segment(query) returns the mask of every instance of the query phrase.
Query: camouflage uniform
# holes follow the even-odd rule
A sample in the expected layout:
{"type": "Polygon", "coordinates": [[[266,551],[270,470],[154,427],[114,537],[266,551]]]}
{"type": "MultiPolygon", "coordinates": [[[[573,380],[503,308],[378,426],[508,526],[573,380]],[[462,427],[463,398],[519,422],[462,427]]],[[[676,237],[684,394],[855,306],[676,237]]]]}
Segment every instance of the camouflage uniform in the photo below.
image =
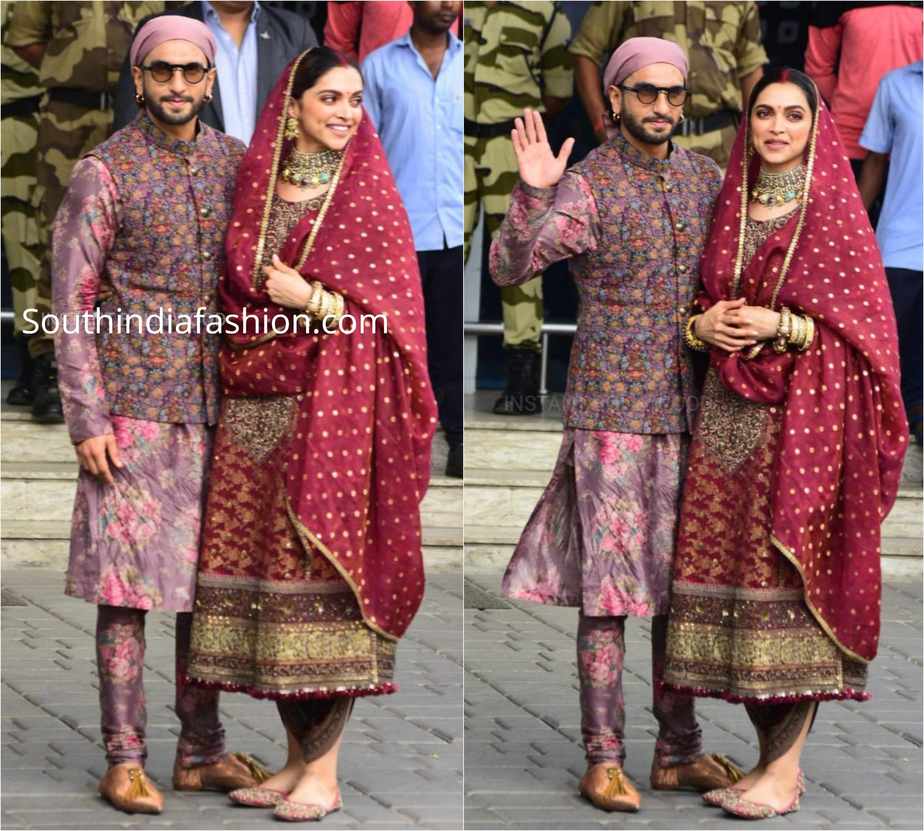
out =
{"type": "MultiPolygon", "coordinates": [[[[135,28],[141,19],[164,10],[164,2],[22,2],[14,3],[5,38],[5,45],[18,47],[38,43],[46,45],[38,76],[45,91],[39,107],[37,179],[37,201],[40,206],[38,227],[42,254],[35,304],[40,313],[51,312],[51,276],[47,252],[53,220],[67,188],[72,168],[82,155],[105,139],[110,132],[113,115],[110,97],[116,92],[122,63],[128,51],[135,28]]],[[[30,339],[29,348],[33,357],[53,352],[52,337],[40,334],[30,339]]]]}
{"type": "MultiPolygon", "coordinates": [[[[464,98],[465,130],[465,259],[481,205],[484,209],[485,240],[495,235],[507,211],[511,192],[518,179],[518,168],[510,137],[511,121],[529,107],[544,112],[543,95],[569,99],[573,93],[573,75],[566,47],[571,31],[567,17],[551,2],[503,2],[490,5],[481,1],[464,3],[465,89],[464,98]]],[[[505,346],[538,348],[542,321],[542,280],[538,277],[519,286],[501,288],[505,346]]]]}
{"type": "Polygon", "coordinates": [[[35,305],[35,287],[38,274],[40,252],[35,204],[38,118],[38,101],[42,91],[37,71],[5,44],[7,24],[15,3],[1,2],[0,9],[4,40],[0,54],[0,94],[2,101],[0,148],[2,155],[2,233],[3,247],[9,269],[15,318],[15,333],[20,334],[25,324],[24,311],[35,305]]]}
{"type": "MultiPolygon", "coordinates": [[[[742,112],[740,80],[766,63],[767,57],[762,45],[759,17],[755,2],[597,2],[587,11],[578,33],[570,47],[571,54],[589,57],[602,68],[612,52],[626,39],[641,36],[660,37],[677,43],[687,54],[689,62],[688,84],[693,92],[684,108],[687,120],[702,118],[721,111],[742,112]]],[[[710,156],[724,169],[728,160],[737,129],[736,118],[720,128],[700,134],[677,135],[674,139],[678,145],[710,156]]]]}

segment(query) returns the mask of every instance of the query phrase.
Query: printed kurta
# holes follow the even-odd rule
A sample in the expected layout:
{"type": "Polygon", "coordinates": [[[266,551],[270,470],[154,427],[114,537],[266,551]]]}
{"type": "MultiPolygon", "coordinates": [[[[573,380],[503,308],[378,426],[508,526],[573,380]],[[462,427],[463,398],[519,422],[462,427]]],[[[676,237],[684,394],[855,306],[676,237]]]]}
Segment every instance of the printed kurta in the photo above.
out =
{"type": "Polygon", "coordinates": [[[519,185],[497,242],[492,247],[492,273],[497,283],[510,284],[568,257],[581,301],[564,408],[565,433],[552,479],[529,520],[504,577],[503,588],[508,596],[551,604],[581,606],[587,616],[652,616],[667,613],[680,490],[695,388],[690,360],[681,344],[679,324],[696,284],[695,264],[705,236],[705,225],[720,178],[710,161],[674,148],[671,160],[646,159],[619,136],[585,165],[568,171],[554,190],[519,185]],[[604,180],[604,160],[612,160],[621,173],[604,180]]]}
{"type": "MultiPolygon", "coordinates": [[[[198,402],[187,423],[183,413],[157,420],[136,417],[135,405],[142,406],[138,373],[109,355],[102,361],[101,346],[120,336],[110,333],[104,318],[98,334],[76,315],[108,309],[115,292],[112,258],[117,255],[129,294],[137,298],[143,291],[131,274],[132,263],[151,281],[157,272],[149,268],[158,251],[172,257],[173,240],[189,235],[203,262],[212,259],[211,244],[221,244],[221,234],[204,234],[184,226],[181,215],[173,232],[153,230],[146,250],[133,259],[124,249],[126,209],[138,195],[121,193],[109,168],[99,158],[89,157],[79,162],[57,217],[54,234],[54,310],[61,324],[55,337],[60,392],[71,439],[75,444],[91,437],[114,434],[124,466],[113,470],[113,486],[80,469],[73,515],[66,593],[97,604],[185,612],[192,611],[205,481],[212,438],[205,402],[217,401],[217,372],[203,371],[203,365],[214,364],[216,344],[203,346],[195,333],[184,336],[198,361],[189,376],[193,389],[183,390],[179,400],[198,402]]],[[[226,151],[226,138],[201,127],[207,142],[173,142],[142,115],[129,129],[149,136],[147,158],[138,158],[138,166],[151,165],[159,170],[147,177],[158,182],[180,145],[184,157],[206,161],[209,146],[226,151]]],[[[236,161],[223,155],[212,168],[212,184],[221,187],[221,174],[233,174],[236,161]]],[[[145,332],[135,340],[140,351],[160,336],[145,332]]],[[[182,200],[183,187],[178,181],[169,198],[182,200]]],[[[185,353],[172,352],[173,364],[181,369],[185,353]]],[[[150,290],[169,307],[171,294],[150,290]]],[[[225,207],[215,207],[209,212],[224,216],[225,207]]],[[[148,364],[158,364],[159,357],[148,355],[148,364]]],[[[215,272],[211,272],[212,286],[204,291],[214,292],[215,272]]],[[[164,377],[176,377],[168,365],[164,377]]],[[[196,251],[184,251],[181,256],[195,255],[196,251]]],[[[147,200],[158,201],[151,191],[147,200]]]]}

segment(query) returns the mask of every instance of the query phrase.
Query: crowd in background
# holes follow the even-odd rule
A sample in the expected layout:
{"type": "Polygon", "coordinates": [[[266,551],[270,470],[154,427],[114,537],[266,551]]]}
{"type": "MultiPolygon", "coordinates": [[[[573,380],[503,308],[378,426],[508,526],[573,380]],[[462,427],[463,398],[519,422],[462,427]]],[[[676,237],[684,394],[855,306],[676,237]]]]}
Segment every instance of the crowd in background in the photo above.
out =
{"type": "Polygon", "coordinates": [[[88,151],[134,119],[138,112],[128,54],[134,32],[152,15],[171,13],[205,22],[218,43],[216,92],[198,115],[204,123],[249,144],[259,112],[289,61],[306,49],[322,43],[349,57],[371,76],[365,103],[381,134],[412,223],[427,295],[428,329],[432,332],[431,367],[451,456],[451,472],[461,475],[461,345],[448,334],[461,331],[461,94],[462,70],[459,34],[461,3],[353,2],[306,3],[182,2],[2,2],[3,237],[4,281],[10,286],[20,374],[6,401],[31,408],[33,419],[44,424],[63,421],[52,338],[42,331],[26,336],[37,316],[51,312],[52,277],[49,265],[50,230],[76,162],[88,151]]]}
{"type": "MultiPolygon", "coordinates": [[[[601,69],[618,45],[630,37],[653,36],[678,42],[690,59],[689,94],[676,144],[706,154],[725,168],[745,101],[767,65],[786,65],[803,70],[813,79],[831,111],[878,235],[899,322],[905,402],[915,435],[921,436],[922,149],[921,116],[922,3],[918,2],[879,3],[629,2],[609,3],[467,2],[465,6],[466,93],[465,102],[465,219],[466,245],[482,215],[487,240],[497,232],[517,180],[517,165],[509,136],[514,120],[527,106],[542,112],[554,145],[570,136],[577,139],[569,163],[578,161],[605,138],[612,127],[601,84],[601,69]]],[[[541,411],[541,335],[544,311],[542,274],[524,284],[500,288],[504,335],[505,389],[494,405],[494,413],[509,415],[533,414],[541,411]]]]}
{"type": "MultiPolygon", "coordinates": [[[[518,175],[509,137],[513,119],[529,106],[543,113],[554,142],[575,136],[574,163],[605,138],[609,127],[601,82],[601,67],[621,41],[641,34],[675,40],[689,54],[691,92],[676,143],[726,163],[744,100],[769,63],[805,68],[829,105],[877,231],[899,320],[906,402],[915,433],[921,431],[921,3],[633,2],[466,2],[463,31],[457,16],[442,79],[434,66],[433,105],[411,118],[396,116],[383,138],[414,224],[425,284],[436,280],[428,295],[428,324],[442,336],[431,348],[443,395],[444,428],[451,446],[461,449],[461,345],[447,335],[461,331],[461,285],[446,275],[482,218],[488,237],[496,233],[518,175]],[[458,63],[464,63],[464,185],[455,144],[462,140],[458,63]],[[459,195],[464,186],[464,217],[460,227],[459,195]]],[[[132,34],[146,17],[166,11],[203,20],[218,38],[218,92],[200,115],[204,122],[248,142],[262,104],[285,65],[303,49],[321,42],[370,67],[370,86],[392,103],[415,100],[415,83],[395,83],[395,72],[409,80],[400,45],[414,20],[410,4],[402,2],[149,2],[2,2],[3,280],[11,289],[20,376],[7,401],[29,406],[37,422],[61,421],[52,340],[40,333],[25,338],[26,310],[50,311],[51,280],[47,252],[50,227],[75,163],[85,153],[136,115],[127,54],[132,34]],[[388,43],[394,48],[369,64],[368,56],[388,43]]],[[[539,274],[526,284],[501,290],[506,386],[494,409],[503,415],[539,412],[543,283],[539,274]]],[[[374,120],[382,117],[378,101],[369,108],[374,120]]]]}

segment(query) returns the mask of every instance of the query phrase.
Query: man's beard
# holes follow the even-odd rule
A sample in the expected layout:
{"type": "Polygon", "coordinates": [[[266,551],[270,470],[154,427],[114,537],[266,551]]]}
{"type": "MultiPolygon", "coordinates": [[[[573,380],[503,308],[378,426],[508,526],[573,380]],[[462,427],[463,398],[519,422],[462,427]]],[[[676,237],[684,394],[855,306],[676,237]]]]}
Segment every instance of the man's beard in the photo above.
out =
{"type": "Polygon", "coordinates": [[[637,120],[627,111],[624,110],[620,112],[620,120],[625,126],[627,131],[635,138],[644,143],[657,146],[666,142],[672,137],[677,125],[673,124],[671,130],[663,133],[658,133],[650,132],[642,122],[637,120]]]}
{"type": "Polygon", "coordinates": [[[205,105],[206,101],[204,95],[197,101],[191,96],[182,96],[184,100],[192,104],[191,110],[187,113],[173,113],[166,110],[164,106],[158,98],[145,94],[145,104],[152,116],[162,123],[179,126],[188,123],[196,118],[205,105]]]}

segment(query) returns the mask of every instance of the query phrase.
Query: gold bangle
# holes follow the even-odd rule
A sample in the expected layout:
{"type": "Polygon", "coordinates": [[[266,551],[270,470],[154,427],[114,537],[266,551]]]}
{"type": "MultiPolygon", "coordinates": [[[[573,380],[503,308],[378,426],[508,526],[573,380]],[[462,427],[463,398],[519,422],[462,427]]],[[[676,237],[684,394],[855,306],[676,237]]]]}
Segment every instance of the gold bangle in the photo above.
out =
{"type": "Polygon", "coordinates": [[[691,315],[688,320],[684,332],[684,342],[691,350],[704,352],[709,350],[709,345],[695,334],[694,328],[696,319],[702,315],[691,315]]]}
{"type": "Polygon", "coordinates": [[[798,349],[805,335],[804,321],[800,315],[794,314],[791,317],[791,331],[787,340],[788,344],[798,349]]]}
{"type": "Polygon", "coordinates": [[[814,340],[815,330],[814,320],[809,316],[807,315],[802,318],[805,325],[805,335],[799,347],[798,346],[799,351],[806,351],[811,345],[814,340]]]}
{"type": "Polygon", "coordinates": [[[319,309],[318,302],[323,292],[322,284],[318,280],[311,283],[312,289],[312,293],[306,305],[305,310],[307,312],[313,317],[317,317],[319,309]]]}
{"type": "Polygon", "coordinates": [[[780,316],[776,336],[773,342],[773,348],[776,353],[782,354],[787,351],[793,328],[793,320],[791,312],[788,307],[783,306],[780,310],[780,316]]]}
{"type": "Polygon", "coordinates": [[[336,292],[331,292],[331,299],[330,308],[327,316],[330,317],[333,324],[336,325],[340,318],[340,295],[336,292]]]}
{"type": "Polygon", "coordinates": [[[330,316],[331,307],[333,302],[333,294],[325,290],[321,304],[321,319],[324,320],[330,316]]]}

